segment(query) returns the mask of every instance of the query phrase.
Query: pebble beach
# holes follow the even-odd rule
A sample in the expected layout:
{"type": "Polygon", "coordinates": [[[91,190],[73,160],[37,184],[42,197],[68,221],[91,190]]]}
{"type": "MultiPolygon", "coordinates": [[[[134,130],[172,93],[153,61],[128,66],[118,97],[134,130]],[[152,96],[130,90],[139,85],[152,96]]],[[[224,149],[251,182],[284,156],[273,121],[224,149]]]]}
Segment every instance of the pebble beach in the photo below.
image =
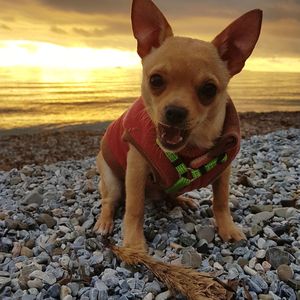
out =
{"type": "MultiPolygon", "coordinates": [[[[85,158],[68,156],[70,160],[63,160],[52,163],[42,158],[37,162],[7,165],[0,173],[0,299],[40,299],[92,299],[111,300],[142,299],[146,300],[185,299],[183,295],[173,296],[164,284],[156,279],[150,271],[143,267],[128,267],[114,256],[92,229],[101,208],[101,202],[97,187],[99,180],[94,157],[85,158]]],[[[171,264],[183,264],[203,272],[210,272],[223,282],[235,282],[236,299],[287,300],[300,299],[300,133],[300,129],[295,128],[281,129],[264,135],[248,134],[242,142],[240,153],[234,162],[232,171],[230,205],[234,221],[242,228],[248,240],[232,243],[224,243],[217,234],[212,213],[212,193],[210,187],[191,192],[189,196],[199,200],[199,208],[194,211],[176,207],[171,210],[165,206],[148,203],[146,207],[144,229],[151,256],[171,264]]],[[[121,206],[116,217],[112,239],[121,245],[123,208],[121,206]]],[[[84,152],[85,147],[78,142],[78,146],[84,152]]],[[[92,146],[98,142],[93,140],[92,146]]]]}

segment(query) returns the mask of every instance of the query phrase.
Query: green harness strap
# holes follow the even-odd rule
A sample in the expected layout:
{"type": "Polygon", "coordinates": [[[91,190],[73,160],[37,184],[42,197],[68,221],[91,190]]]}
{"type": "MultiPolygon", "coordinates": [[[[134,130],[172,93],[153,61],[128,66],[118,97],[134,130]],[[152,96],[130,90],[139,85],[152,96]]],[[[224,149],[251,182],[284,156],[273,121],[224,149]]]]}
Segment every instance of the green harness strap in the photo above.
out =
{"type": "Polygon", "coordinates": [[[200,177],[214,168],[219,164],[226,162],[228,157],[226,153],[224,153],[212,159],[211,161],[197,169],[188,168],[183,162],[175,153],[171,152],[165,152],[165,154],[177,171],[179,178],[172,186],[166,189],[166,193],[175,193],[181,189],[187,186],[200,177]],[[191,180],[186,176],[190,173],[191,180]]]}

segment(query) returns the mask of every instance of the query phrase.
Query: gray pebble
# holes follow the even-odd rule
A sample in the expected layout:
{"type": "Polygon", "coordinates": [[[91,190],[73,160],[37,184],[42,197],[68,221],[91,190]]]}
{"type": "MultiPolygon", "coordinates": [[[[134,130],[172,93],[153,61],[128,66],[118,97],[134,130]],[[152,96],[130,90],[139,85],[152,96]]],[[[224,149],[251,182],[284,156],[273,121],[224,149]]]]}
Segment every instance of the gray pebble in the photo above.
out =
{"type": "Polygon", "coordinates": [[[285,282],[287,282],[291,279],[292,279],[294,274],[293,270],[289,265],[285,264],[282,264],[277,267],[277,272],[279,279],[285,282]]]}
{"type": "Polygon", "coordinates": [[[168,290],[159,294],[155,297],[155,300],[166,300],[171,299],[172,295],[172,293],[168,290]]]}
{"type": "Polygon", "coordinates": [[[193,268],[198,268],[200,267],[202,262],[202,258],[201,254],[197,252],[194,248],[190,247],[183,249],[181,263],[189,266],[193,268]]]}
{"type": "Polygon", "coordinates": [[[291,256],[288,252],[284,251],[277,247],[273,247],[269,249],[268,249],[266,253],[266,258],[267,260],[275,270],[276,269],[281,265],[284,264],[289,264],[291,260],[291,256]]]}
{"type": "Polygon", "coordinates": [[[154,282],[149,282],[145,284],[144,291],[148,293],[150,293],[150,292],[155,295],[159,294],[161,292],[161,288],[158,282],[156,281],[152,281],[154,282]]]}
{"type": "Polygon", "coordinates": [[[207,226],[195,225],[196,235],[199,240],[204,239],[209,243],[210,243],[214,240],[215,234],[215,228],[212,226],[207,226]]]}
{"type": "Polygon", "coordinates": [[[33,279],[35,278],[40,279],[46,283],[50,285],[52,285],[56,282],[56,278],[55,277],[52,273],[48,273],[40,271],[41,270],[38,270],[34,271],[28,276],[33,279]]]}
{"type": "MultiPolygon", "coordinates": [[[[146,300],[162,297],[171,297],[162,285],[144,267],[132,268],[118,261],[109,249],[104,247],[99,236],[94,235],[92,228],[101,208],[97,189],[98,179],[95,175],[95,158],[78,161],[61,162],[51,165],[24,167],[22,171],[14,170],[8,172],[0,171],[0,204],[5,214],[0,213],[0,231],[6,233],[0,240],[0,278],[5,281],[1,296],[5,294],[14,299],[31,298],[39,300],[46,299],[57,295],[60,280],[66,280],[70,271],[74,280],[61,287],[59,298],[66,300],[74,298],[85,300],[92,299],[123,300],[142,299],[147,296],[146,300]],[[41,272],[44,279],[29,277],[35,271],[41,272]],[[18,207],[20,203],[24,204],[21,211],[18,207]],[[83,287],[83,277],[88,286],[83,287]]],[[[295,290],[299,289],[300,271],[299,212],[296,208],[299,201],[295,201],[300,175],[300,155],[298,150],[300,146],[300,130],[290,129],[286,131],[278,131],[265,136],[254,136],[242,142],[240,154],[233,163],[230,204],[235,222],[242,226],[249,240],[235,243],[224,243],[215,233],[211,218],[212,200],[211,187],[193,191],[190,195],[201,203],[201,208],[187,213],[178,207],[169,212],[163,204],[157,209],[150,204],[145,206],[145,232],[151,255],[161,260],[180,263],[186,259],[188,263],[202,271],[220,271],[222,280],[242,280],[249,285],[250,294],[254,300],[268,295],[274,300],[286,298],[290,300],[295,298],[295,290]],[[286,279],[280,273],[283,263],[292,271],[286,279]],[[237,178],[244,175],[248,186],[236,184],[237,178]],[[188,251],[181,246],[192,246],[196,249],[188,251]]],[[[123,213],[122,209],[115,214],[113,239],[119,244],[122,240],[122,223],[123,213]]],[[[244,299],[243,290],[240,286],[237,292],[237,299],[244,299]]]]}
{"type": "Polygon", "coordinates": [[[26,205],[33,204],[41,205],[43,202],[43,198],[41,194],[36,190],[33,190],[25,196],[22,202],[22,204],[26,205]]]}

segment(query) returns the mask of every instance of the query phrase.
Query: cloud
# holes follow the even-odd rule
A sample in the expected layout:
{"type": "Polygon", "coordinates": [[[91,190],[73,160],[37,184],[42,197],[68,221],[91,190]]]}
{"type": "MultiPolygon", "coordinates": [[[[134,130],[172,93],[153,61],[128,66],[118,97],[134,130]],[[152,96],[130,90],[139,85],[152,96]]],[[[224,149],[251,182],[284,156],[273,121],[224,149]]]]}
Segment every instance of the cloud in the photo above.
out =
{"type": "Polygon", "coordinates": [[[110,13],[115,14],[119,13],[123,14],[130,11],[131,1],[129,0],[119,0],[115,1],[99,0],[59,0],[39,0],[41,4],[46,5],[59,10],[68,11],[78,12],[84,14],[105,14],[110,13]]]}
{"type": "MultiPolygon", "coordinates": [[[[48,42],[66,46],[74,46],[100,48],[114,47],[120,49],[135,50],[136,43],[132,35],[130,16],[131,0],[16,0],[12,1],[0,0],[0,40],[27,40],[48,42]]],[[[163,11],[177,35],[185,35],[206,40],[210,40],[236,18],[252,8],[261,8],[264,12],[263,28],[259,42],[254,54],[259,56],[286,55],[297,57],[300,53],[300,0],[289,0],[285,1],[279,0],[266,1],[256,0],[229,0],[225,1],[217,0],[154,0],[158,7],[163,11]]]]}
{"type": "Polygon", "coordinates": [[[0,24],[0,29],[7,30],[12,30],[10,27],[4,24],[0,24]]]}
{"type": "Polygon", "coordinates": [[[60,34],[65,34],[63,35],[67,34],[67,31],[66,31],[61,28],[57,26],[51,26],[50,30],[55,33],[60,34]]]}
{"type": "MultiPolygon", "coordinates": [[[[255,8],[259,8],[268,12],[265,17],[269,20],[278,20],[288,18],[299,19],[300,11],[300,5],[299,0],[290,0],[286,1],[278,0],[267,1],[255,0],[248,1],[232,0],[223,1],[219,0],[189,0],[185,1],[179,0],[153,0],[156,4],[165,14],[171,18],[184,18],[185,16],[194,17],[201,17],[206,16],[222,18],[231,18],[237,16],[242,13],[255,8]]],[[[116,1],[98,0],[38,0],[42,5],[46,5],[56,10],[77,12],[83,14],[97,14],[128,15],[130,14],[131,0],[117,0],[117,6],[116,1]]]]}
{"type": "Polygon", "coordinates": [[[87,30],[80,28],[73,28],[73,31],[77,34],[86,37],[101,37],[105,35],[105,30],[99,29],[87,30]]]}

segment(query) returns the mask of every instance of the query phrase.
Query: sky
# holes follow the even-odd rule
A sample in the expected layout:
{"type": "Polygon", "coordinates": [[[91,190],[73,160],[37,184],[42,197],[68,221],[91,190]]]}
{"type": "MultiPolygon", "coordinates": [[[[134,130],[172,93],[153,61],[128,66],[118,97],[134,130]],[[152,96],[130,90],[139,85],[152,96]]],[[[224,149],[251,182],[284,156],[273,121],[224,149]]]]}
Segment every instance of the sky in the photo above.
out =
{"type": "MultiPolygon", "coordinates": [[[[12,66],[21,65],[51,67],[80,67],[84,68],[103,67],[134,66],[139,63],[139,58],[135,52],[136,42],[132,35],[130,20],[130,14],[131,0],[0,0],[0,66],[12,66]]],[[[247,65],[248,70],[271,71],[287,71],[300,72],[300,0],[241,0],[153,0],[166,16],[173,29],[175,35],[188,36],[210,41],[230,23],[248,10],[259,8],[263,10],[264,14],[263,25],[261,35],[255,50],[247,65]]]]}

